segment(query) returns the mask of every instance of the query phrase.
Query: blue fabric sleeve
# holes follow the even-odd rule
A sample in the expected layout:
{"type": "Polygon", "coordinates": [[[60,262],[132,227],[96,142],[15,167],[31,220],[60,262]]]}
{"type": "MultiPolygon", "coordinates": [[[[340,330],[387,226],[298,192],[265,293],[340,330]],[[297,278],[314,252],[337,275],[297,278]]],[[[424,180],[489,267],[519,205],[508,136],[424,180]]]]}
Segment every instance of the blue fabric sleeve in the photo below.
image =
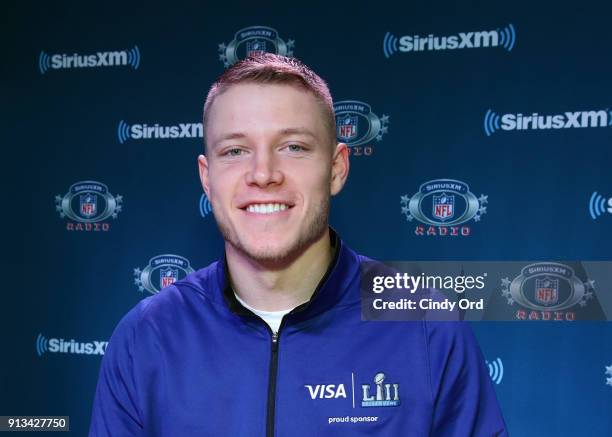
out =
{"type": "Polygon", "coordinates": [[[136,328],[139,320],[142,307],[142,302],[124,316],[113,332],[102,361],[93,405],[92,416],[89,433],[90,437],[122,437],[145,436],[140,415],[135,376],[135,348],[136,328]]]}
{"type": "Polygon", "coordinates": [[[489,437],[498,436],[507,437],[507,431],[495,393],[480,349],[468,323],[464,322],[425,322],[425,329],[428,342],[431,382],[434,410],[431,437],[489,437]]]}

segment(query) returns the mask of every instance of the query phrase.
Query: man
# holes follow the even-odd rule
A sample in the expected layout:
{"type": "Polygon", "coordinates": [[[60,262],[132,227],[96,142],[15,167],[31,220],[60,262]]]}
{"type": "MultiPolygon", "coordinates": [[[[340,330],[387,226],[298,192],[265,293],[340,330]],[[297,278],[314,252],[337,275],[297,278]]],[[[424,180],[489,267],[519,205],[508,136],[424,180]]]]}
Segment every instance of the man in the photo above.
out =
{"type": "Polygon", "coordinates": [[[332,99],[323,80],[297,60],[268,54],[241,61],[226,71],[211,88],[204,107],[206,155],[198,158],[201,179],[225,242],[225,259],[206,267],[141,302],[117,325],[103,361],[94,405],[90,436],[491,436],[506,435],[505,426],[479,350],[468,327],[458,322],[363,322],[360,316],[360,267],[367,260],[351,251],[328,226],[329,197],[340,192],[348,176],[349,166],[347,145],[337,144],[332,99]]]}

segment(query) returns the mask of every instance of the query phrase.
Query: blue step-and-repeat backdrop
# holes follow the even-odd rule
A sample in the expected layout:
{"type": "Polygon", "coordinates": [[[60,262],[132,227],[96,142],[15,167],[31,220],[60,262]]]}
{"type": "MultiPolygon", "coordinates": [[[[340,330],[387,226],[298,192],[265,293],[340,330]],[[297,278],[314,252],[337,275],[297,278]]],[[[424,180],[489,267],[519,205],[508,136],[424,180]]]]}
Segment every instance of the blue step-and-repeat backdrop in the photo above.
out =
{"type": "MultiPolygon", "coordinates": [[[[2,372],[0,415],[70,415],[72,435],[86,436],[98,372],[105,345],[117,321],[140,300],[218,258],[223,245],[198,178],[196,158],[202,150],[201,110],[208,87],[228,66],[252,52],[265,51],[299,57],[329,82],[336,105],[339,139],[351,145],[351,172],[347,186],[332,202],[331,222],[350,247],[380,260],[527,260],[533,263],[612,260],[612,5],[609,1],[481,2],[252,2],[175,2],[88,6],[80,2],[4,6],[3,118],[5,279],[11,279],[4,292],[2,372]],[[442,182],[447,198],[455,202],[437,215],[412,213],[408,202],[442,182]]],[[[586,298],[551,314],[548,301],[522,311],[515,301],[516,321],[473,323],[512,436],[612,436],[612,323],[580,321],[580,309],[593,303],[586,298]]],[[[611,284],[589,284],[602,296],[612,293],[611,284]]],[[[548,300],[557,296],[549,286],[548,300]]]]}

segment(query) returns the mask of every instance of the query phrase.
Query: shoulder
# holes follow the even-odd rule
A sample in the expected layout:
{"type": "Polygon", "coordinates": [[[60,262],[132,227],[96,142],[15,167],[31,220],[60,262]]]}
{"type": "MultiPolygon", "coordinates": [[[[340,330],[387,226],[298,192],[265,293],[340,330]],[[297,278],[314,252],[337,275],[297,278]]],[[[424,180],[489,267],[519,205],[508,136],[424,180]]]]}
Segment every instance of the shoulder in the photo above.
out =
{"type": "Polygon", "coordinates": [[[463,321],[429,321],[425,320],[423,323],[424,333],[430,346],[437,348],[437,352],[447,351],[449,352],[456,351],[457,347],[472,349],[480,353],[477,342],[469,322],[463,321]]]}
{"type": "Polygon", "coordinates": [[[144,298],[122,317],[114,331],[113,337],[129,335],[137,330],[142,331],[151,326],[155,327],[167,321],[175,320],[189,308],[199,304],[204,300],[214,300],[218,299],[220,284],[218,280],[219,262],[215,262],[188,275],[184,278],[165,288],[156,294],[144,298]]]}
{"type": "Polygon", "coordinates": [[[442,386],[461,381],[467,384],[469,382],[478,384],[486,383],[487,373],[483,356],[469,322],[459,321],[435,322],[423,321],[424,330],[428,352],[430,371],[434,393],[442,389],[442,386]]]}

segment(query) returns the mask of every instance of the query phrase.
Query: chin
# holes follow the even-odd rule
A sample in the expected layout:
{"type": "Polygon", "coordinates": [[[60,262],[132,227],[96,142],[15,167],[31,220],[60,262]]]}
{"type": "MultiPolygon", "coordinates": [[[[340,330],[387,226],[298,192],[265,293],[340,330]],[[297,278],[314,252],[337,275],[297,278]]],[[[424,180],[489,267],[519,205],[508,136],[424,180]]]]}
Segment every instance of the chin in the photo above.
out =
{"type": "Polygon", "coordinates": [[[281,264],[289,260],[289,252],[285,251],[280,251],[267,248],[248,252],[247,254],[249,258],[261,264],[281,264]]]}
{"type": "Polygon", "coordinates": [[[327,204],[315,211],[305,225],[300,227],[292,226],[280,230],[276,228],[270,228],[266,230],[242,229],[229,221],[221,220],[216,216],[218,226],[226,242],[238,251],[255,261],[272,267],[286,265],[296,259],[311,245],[321,238],[327,229],[327,204]]]}
{"type": "Polygon", "coordinates": [[[268,242],[257,243],[253,242],[246,242],[246,244],[242,244],[239,242],[234,246],[236,247],[251,258],[259,262],[270,263],[270,262],[275,263],[280,262],[289,258],[295,253],[299,252],[299,248],[297,244],[282,243],[272,244],[268,240],[268,242]]]}

